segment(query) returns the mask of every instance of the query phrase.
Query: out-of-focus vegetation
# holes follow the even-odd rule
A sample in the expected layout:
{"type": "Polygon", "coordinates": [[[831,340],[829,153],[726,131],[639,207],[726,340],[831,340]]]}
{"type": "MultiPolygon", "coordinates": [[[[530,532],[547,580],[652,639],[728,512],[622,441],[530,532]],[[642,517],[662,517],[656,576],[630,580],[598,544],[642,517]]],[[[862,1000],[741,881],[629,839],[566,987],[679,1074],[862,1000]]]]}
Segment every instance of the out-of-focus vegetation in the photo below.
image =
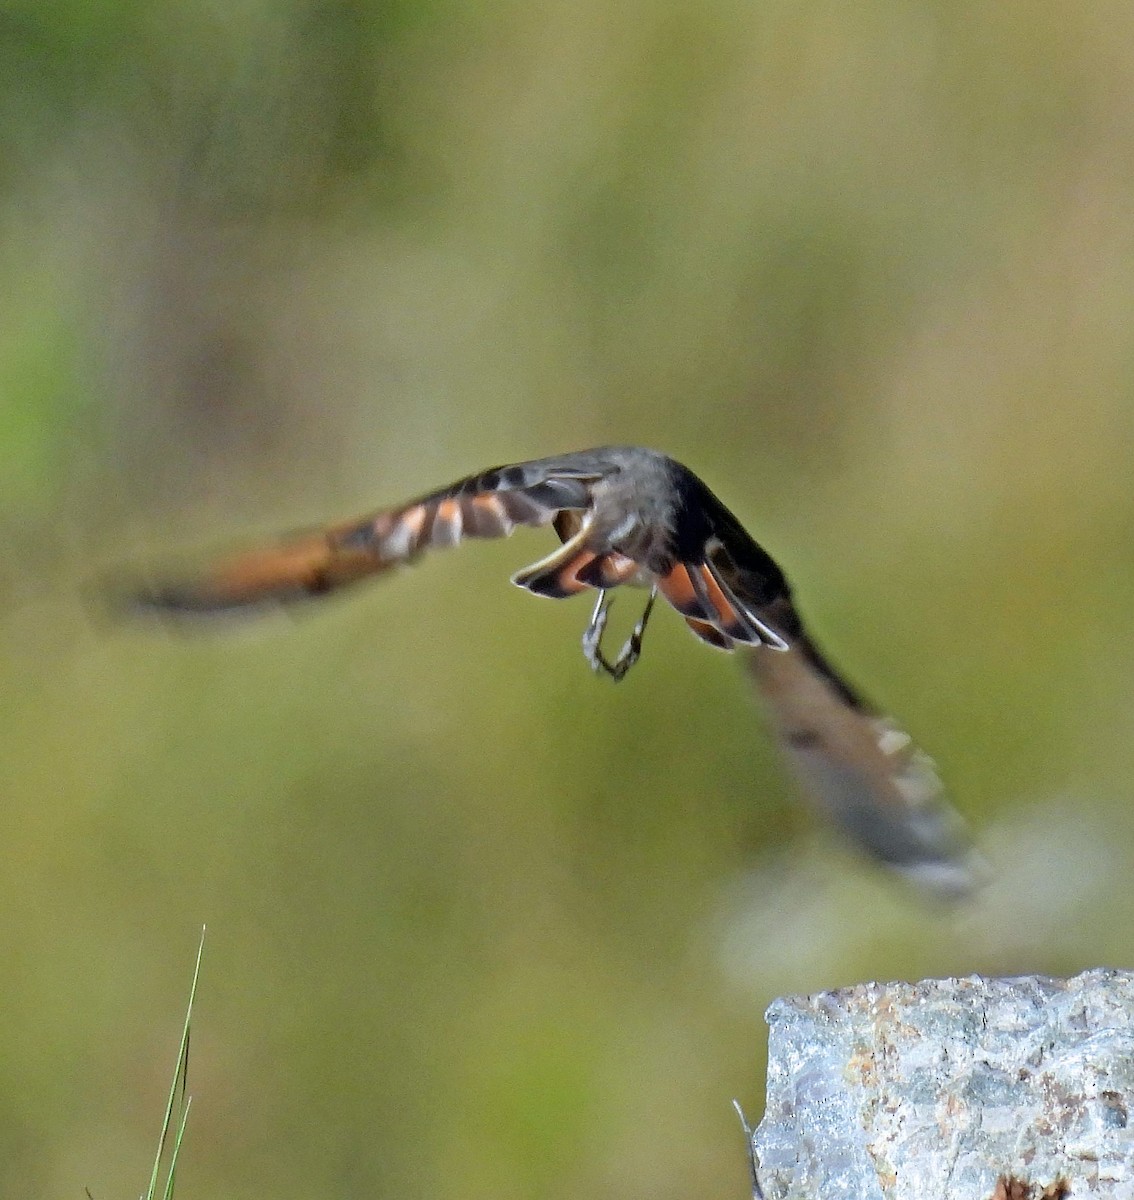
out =
{"type": "Polygon", "coordinates": [[[133,1195],[167,1086],[169,1023],[197,927],[210,924],[209,966],[194,1023],[194,1116],[179,1163],[178,1199],[743,1197],[747,1171],[730,1098],[760,1107],[764,1004],[777,994],[875,978],[1129,965],[1134,949],[1134,603],[1134,8],[1114,0],[1022,6],[892,0],[509,4],[36,0],[0,12],[0,610],[3,820],[0,1196],[133,1195]],[[622,440],[654,444],[691,463],[784,562],[829,653],[932,749],[996,868],[982,901],[954,914],[934,914],[827,842],[798,811],[735,669],[659,612],[639,666],[617,690],[588,675],[577,645],[587,605],[536,603],[505,580],[549,545],[538,533],[442,556],[315,615],[216,637],[174,638],[91,620],[89,581],[113,563],[352,514],[503,460],[622,440]]]}

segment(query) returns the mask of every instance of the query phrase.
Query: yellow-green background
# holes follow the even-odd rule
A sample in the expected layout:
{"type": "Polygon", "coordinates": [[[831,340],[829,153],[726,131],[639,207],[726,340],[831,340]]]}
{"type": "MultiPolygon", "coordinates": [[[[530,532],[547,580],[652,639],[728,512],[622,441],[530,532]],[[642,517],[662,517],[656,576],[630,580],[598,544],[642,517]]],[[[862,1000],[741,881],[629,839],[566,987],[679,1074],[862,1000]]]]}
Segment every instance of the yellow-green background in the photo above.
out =
{"type": "Polygon", "coordinates": [[[239,1200],[744,1197],[747,1183],[731,1097],[760,1112],[765,1005],[774,995],[876,978],[1130,965],[1134,943],[1134,108],[1134,10],[1127,1],[788,0],[465,2],[9,0],[0,24],[0,1196],[137,1196],[149,1170],[200,923],[209,924],[191,1071],[194,1103],[178,1196],[239,1200]],[[833,656],[933,751],[993,863],[993,882],[976,907],[937,915],[830,843],[798,811],[734,666],[659,612],[639,668],[617,689],[589,675],[577,647],[587,605],[537,603],[505,581],[550,545],[539,533],[441,556],[316,615],[192,639],[92,620],[88,585],[106,567],[365,511],[493,463],[612,441],[651,443],[692,464],[791,571],[806,614],[833,656]]]}

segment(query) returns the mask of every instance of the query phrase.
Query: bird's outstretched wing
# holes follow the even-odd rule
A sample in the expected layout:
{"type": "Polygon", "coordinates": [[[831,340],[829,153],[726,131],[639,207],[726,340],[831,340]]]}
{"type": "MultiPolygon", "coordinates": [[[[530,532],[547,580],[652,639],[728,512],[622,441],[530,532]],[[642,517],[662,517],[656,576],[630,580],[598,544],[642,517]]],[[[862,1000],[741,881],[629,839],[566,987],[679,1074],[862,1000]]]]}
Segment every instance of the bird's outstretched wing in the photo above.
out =
{"type": "Polygon", "coordinates": [[[494,468],[461,479],[401,506],[381,511],[328,528],[296,534],[274,544],[238,552],[197,574],[178,580],[120,582],[113,588],[119,606],[135,610],[149,609],[176,614],[205,614],[291,602],[325,594],[413,560],[427,548],[453,546],[465,538],[506,537],[519,525],[538,527],[551,524],[559,512],[589,509],[593,483],[603,475],[602,463],[582,453],[494,468]]]}
{"type": "Polygon", "coordinates": [[[766,709],[781,750],[799,780],[804,799],[863,852],[935,897],[953,899],[971,892],[986,872],[961,818],[947,798],[932,762],[893,721],[876,712],[828,661],[809,636],[793,601],[791,586],[770,555],[755,542],[731,512],[695,476],[680,483],[685,502],[678,540],[682,556],[670,577],[661,581],[662,592],[682,612],[694,633],[718,648],[739,651],[766,709]],[[752,646],[751,629],[762,630],[761,645],[752,646]]]}
{"type": "Polygon", "coordinates": [[[931,761],[895,722],[872,709],[834,670],[807,636],[789,602],[779,604],[780,614],[764,613],[771,624],[782,629],[794,626],[786,653],[745,652],[744,666],[764,703],[783,754],[801,781],[804,798],[861,850],[909,880],[924,892],[942,899],[959,899],[972,892],[983,880],[987,869],[974,849],[965,823],[950,803],[931,761]]]}

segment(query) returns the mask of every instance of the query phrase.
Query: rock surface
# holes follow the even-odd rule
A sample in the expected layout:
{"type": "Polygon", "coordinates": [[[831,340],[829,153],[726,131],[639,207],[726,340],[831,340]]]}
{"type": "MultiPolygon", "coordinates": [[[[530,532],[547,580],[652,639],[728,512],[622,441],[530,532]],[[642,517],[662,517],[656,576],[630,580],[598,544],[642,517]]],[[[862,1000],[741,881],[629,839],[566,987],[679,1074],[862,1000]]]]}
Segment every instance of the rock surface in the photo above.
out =
{"type": "Polygon", "coordinates": [[[1058,1194],[1060,1179],[1070,1186],[1069,1196],[1134,1200],[1134,971],[1092,970],[1067,981],[1036,976],[1007,979],[964,978],[916,983],[864,984],[834,992],[776,1000],[768,1010],[770,1037],[766,1113],[753,1138],[766,1200],[988,1200],[1008,1178],[1022,1195],[1058,1194]]]}

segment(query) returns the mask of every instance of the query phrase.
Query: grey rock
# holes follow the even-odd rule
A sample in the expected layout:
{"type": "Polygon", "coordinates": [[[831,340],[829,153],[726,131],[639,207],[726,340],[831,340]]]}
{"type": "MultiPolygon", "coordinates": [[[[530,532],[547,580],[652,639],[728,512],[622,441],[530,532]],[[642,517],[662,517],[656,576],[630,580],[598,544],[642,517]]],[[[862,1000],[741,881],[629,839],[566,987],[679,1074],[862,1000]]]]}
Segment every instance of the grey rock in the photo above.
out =
{"type": "Polygon", "coordinates": [[[1033,1184],[1035,1199],[1060,1178],[1070,1183],[1070,1196],[1134,1200],[1134,971],[1093,970],[1068,980],[1032,976],[1012,979],[965,978],[906,983],[864,984],[833,992],[776,1000],[767,1011],[770,1035],[766,1112],[753,1138],[766,1200],[990,1200],[1002,1175],[1033,1184]]]}

